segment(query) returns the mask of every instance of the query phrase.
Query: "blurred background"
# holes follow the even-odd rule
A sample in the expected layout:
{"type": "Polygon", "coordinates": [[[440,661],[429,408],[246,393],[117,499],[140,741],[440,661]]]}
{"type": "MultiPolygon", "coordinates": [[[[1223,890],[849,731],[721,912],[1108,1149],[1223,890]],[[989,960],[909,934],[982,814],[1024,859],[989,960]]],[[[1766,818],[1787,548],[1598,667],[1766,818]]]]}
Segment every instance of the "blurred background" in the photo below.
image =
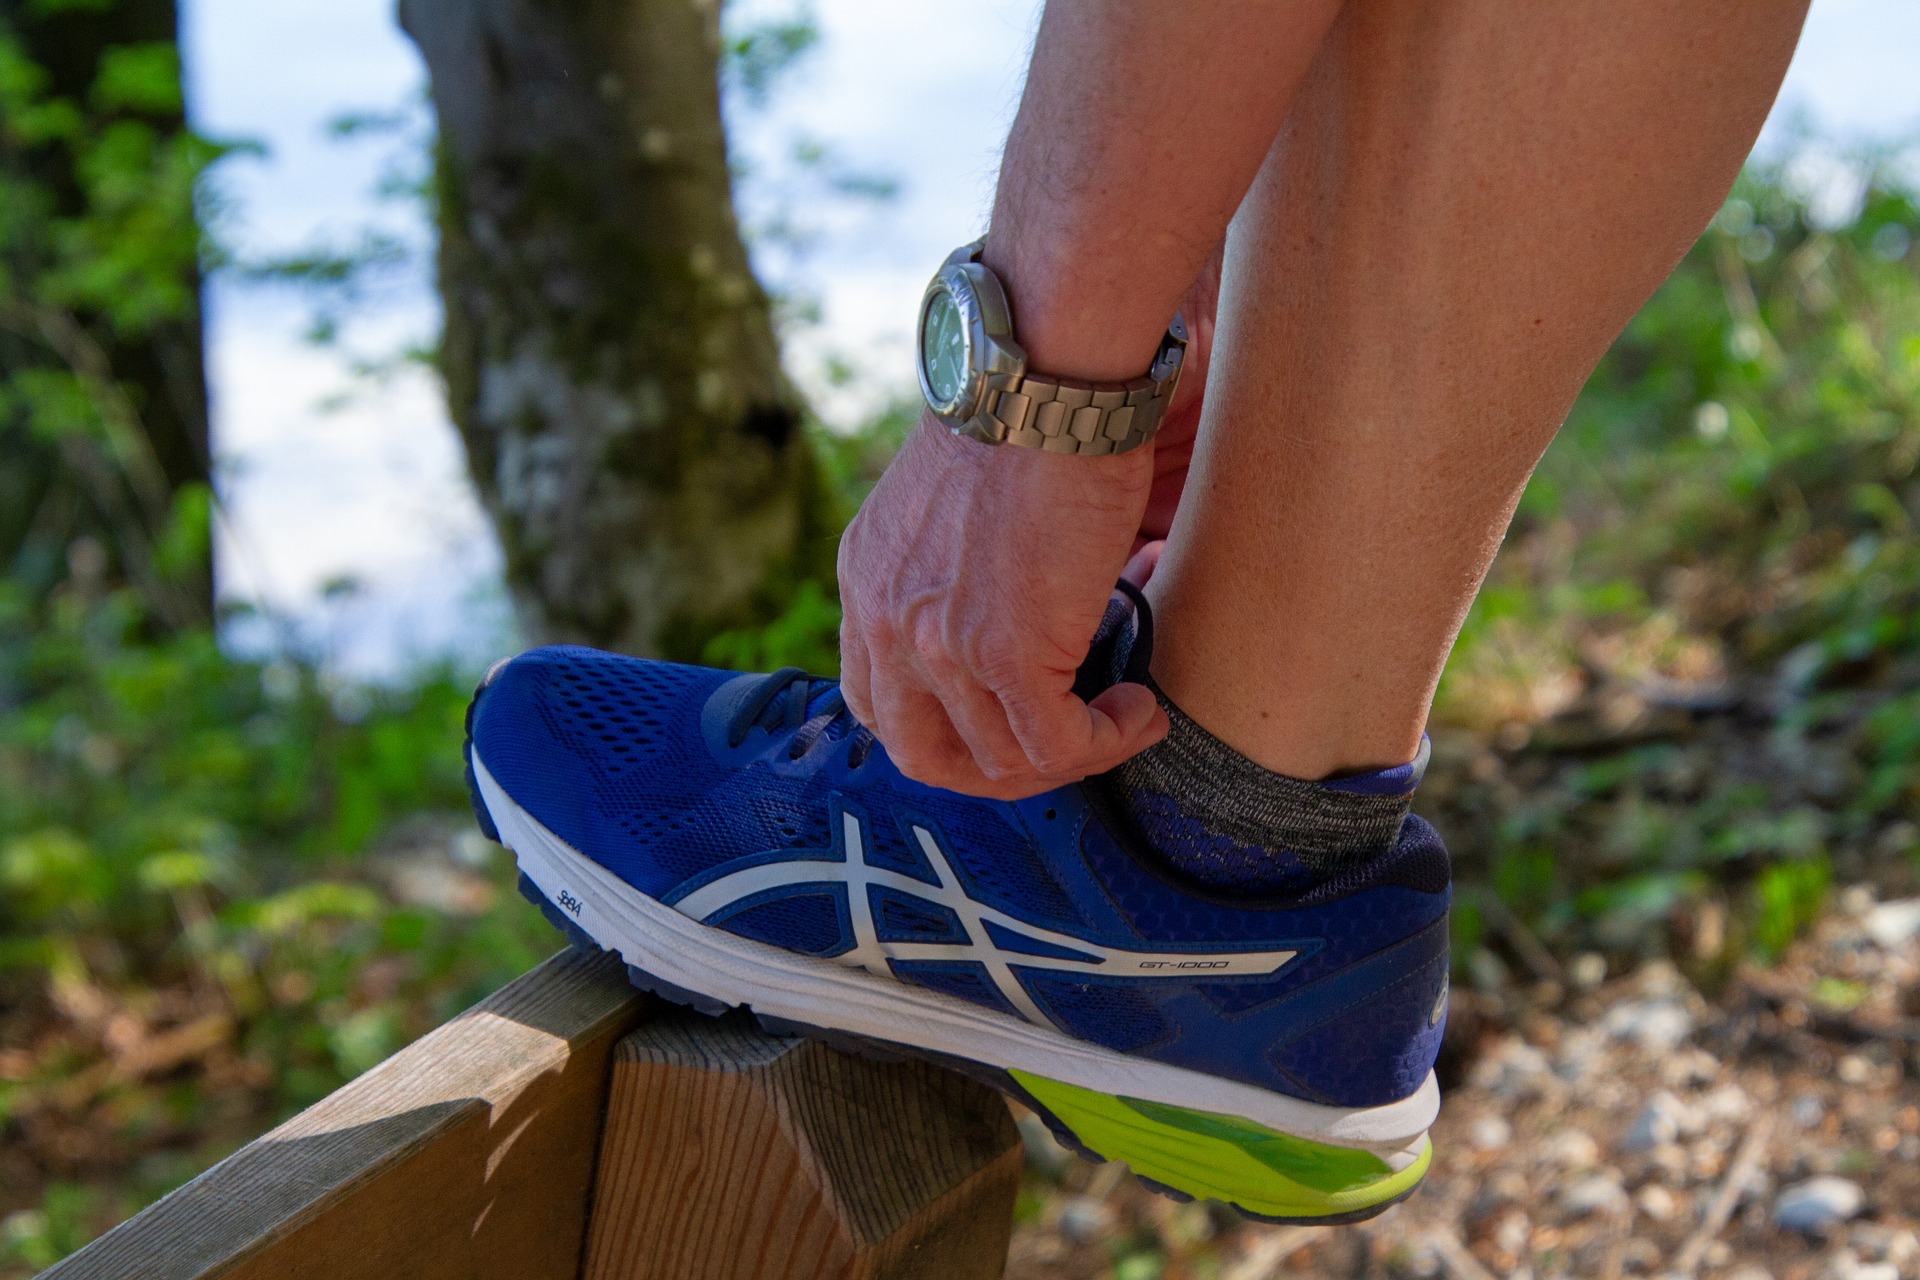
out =
{"type": "MultiPolygon", "coordinates": [[[[460,715],[476,673],[520,644],[553,637],[742,668],[835,667],[834,539],[917,412],[909,349],[917,296],[943,254],[980,231],[1038,8],[1032,3],[731,0],[719,9],[637,0],[616,15],[493,0],[5,0],[0,0],[0,1277],[28,1276],[525,969],[557,944],[464,813],[460,715]]],[[[1457,1249],[1506,1274],[1646,1271],[1686,1238],[1756,1115],[1778,1103],[1793,1115],[1705,1265],[1727,1275],[1920,1275],[1920,1058],[1920,352],[1920,8],[1902,0],[1817,0],[1780,101],[1738,186],[1704,237],[1608,355],[1537,475],[1440,688],[1434,770],[1419,802],[1457,850],[1456,1001],[1444,1066],[1460,1163],[1435,1167],[1420,1230],[1285,1235],[1150,1198],[1034,1139],[1011,1275],[1467,1274],[1457,1249]],[[1780,1219],[1780,1194],[1823,1175],[1872,1192],[1810,1233],[1780,1219]],[[1616,1153],[1608,1143],[1645,1121],[1660,1139],[1616,1153]],[[1570,1100],[1565,1086],[1595,1072],[1618,1087],[1570,1100]]]]}

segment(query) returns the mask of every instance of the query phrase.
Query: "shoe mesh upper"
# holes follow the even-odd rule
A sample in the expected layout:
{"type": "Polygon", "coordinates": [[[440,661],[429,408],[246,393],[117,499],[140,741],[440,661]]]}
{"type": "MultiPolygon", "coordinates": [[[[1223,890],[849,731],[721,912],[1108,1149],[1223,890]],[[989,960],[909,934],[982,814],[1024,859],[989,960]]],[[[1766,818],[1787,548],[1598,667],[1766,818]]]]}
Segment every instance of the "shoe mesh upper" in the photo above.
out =
{"type": "MultiPolygon", "coordinates": [[[[1445,853],[1429,826],[1410,818],[1396,851],[1344,876],[1338,894],[1320,890],[1285,902],[1248,903],[1201,895],[1148,867],[1069,789],[1032,810],[936,791],[902,778],[879,749],[853,781],[813,761],[847,753],[845,741],[823,740],[797,765],[786,761],[785,738],[764,736],[723,761],[703,733],[702,710],[732,674],[563,647],[532,651],[499,670],[482,692],[471,721],[475,755],[503,789],[554,834],[646,895],[665,901],[746,865],[799,858],[839,859],[843,809],[858,830],[866,863],[915,878],[936,895],[940,881],[912,829],[926,829],[969,898],[1034,927],[1085,941],[1091,949],[1292,949],[1300,954],[1271,978],[1150,980],[1047,969],[1039,958],[1064,954],[1057,944],[973,938],[948,907],[898,888],[875,889],[868,900],[880,940],[997,945],[1030,999],[1061,1029],[1094,1043],[1321,1101],[1362,1107],[1403,1097],[1424,1080],[1440,1035],[1431,1017],[1445,978],[1444,950],[1395,948],[1445,915],[1445,853]]],[[[853,945],[846,890],[841,884],[805,883],[752,895],[709,917],[709,923],[748,938],[812,955],[835,956],[853,945]]],[[[984,965],[969,961],[894,961],[892,970],[904,980],[1019,1017],[984,965]]]]}

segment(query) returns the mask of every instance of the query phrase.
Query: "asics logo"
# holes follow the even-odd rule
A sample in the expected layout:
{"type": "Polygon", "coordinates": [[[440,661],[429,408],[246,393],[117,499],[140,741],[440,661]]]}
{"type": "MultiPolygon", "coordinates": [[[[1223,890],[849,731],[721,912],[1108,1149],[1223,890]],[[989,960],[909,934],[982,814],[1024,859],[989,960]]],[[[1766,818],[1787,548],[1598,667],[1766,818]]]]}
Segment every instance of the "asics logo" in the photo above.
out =
{"type": "Polygon", "coordinates": [[[891,977],[888,961],[967,961],[980,964],[1005,999],[1027,1019],[1043,1026],[1053,1025],[1032,998],[1014,969],[1153,977],[1269,975],[1299,954],[1293,949],[1219,954],[1145,952],[1102,945],[1037,926],[978,901],[968,895],[933,832],[915,824],[910,832],[938,879],[938,886],[866,862],[866,838],[860,818],[852,812],[839,813],[845,860],[790,859],[749,867],[715,879],[671,903],[680,913],[704,922],[744,898],[781,887],[840,880],[846,885],[855,945],[835,959],[848,966],[891,977]],[[947,907],[958,919],[965,942],[882,941],[877,935],[868,888],[886,888],[947,907]]]}

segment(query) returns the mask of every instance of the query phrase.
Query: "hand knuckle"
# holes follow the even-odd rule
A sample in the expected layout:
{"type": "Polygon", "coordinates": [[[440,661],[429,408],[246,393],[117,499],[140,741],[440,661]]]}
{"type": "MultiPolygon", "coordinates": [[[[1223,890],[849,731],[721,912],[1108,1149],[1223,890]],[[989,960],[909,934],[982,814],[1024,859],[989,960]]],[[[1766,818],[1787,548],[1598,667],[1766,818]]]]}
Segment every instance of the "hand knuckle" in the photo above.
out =
{"type": "Polygon", "coordinates": [[[1017,639],[1002,629],[995,629],[970,635],[964,643],[968,666],[993,688],[1004,688],[1018,684],[1029,666],[1025,649],[1017,639]]]}
{"type": "Polygon", "coordinates": [[[938,609],[929,603],[923,601],[910,604],[903,613],[901,631],[909,640],[915,652],[929,657],[946,655],[949,649],[943,620],[938,609]]]}
{"type": "Polygon", "coordinates": [[[898,653],[899,647],[897,635],[893,628],[878,620],[863,621],[861,628],[861,637],[865,644],[871,661],[878,663],[893,663],[898,653]]]}

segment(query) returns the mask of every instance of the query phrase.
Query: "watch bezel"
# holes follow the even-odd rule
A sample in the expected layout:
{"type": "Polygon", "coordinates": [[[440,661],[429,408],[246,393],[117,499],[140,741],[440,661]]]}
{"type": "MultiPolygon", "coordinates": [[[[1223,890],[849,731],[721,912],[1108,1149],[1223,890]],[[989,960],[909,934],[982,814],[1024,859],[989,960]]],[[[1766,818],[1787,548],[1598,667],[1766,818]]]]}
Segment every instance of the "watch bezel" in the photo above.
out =
{"type": "Polygon", "coordinates": [[[981,334],[977,305],[970,289],[965,287],[964,277],[949,269],[943,269],[924,293],[915,333],[916,371],[923,396],[929,408],[941,419],[971,416],[984,393],[984,380],[976,356],[981,334]],[[929,318],[934,307],[941,298],[949,299],[960,319],[964,349],[964,365],[957,389],[951,398],[941,399],[933,389],[926,347],[929,318]]]}
{"type": "Polygon", "coordinates": [[[915,368],[922,395],[930,411],[947,429],[995,444],[998,440],[984,424],[982,412],[990,378],[1006,377],[1011,386],[1026,372],[1026,354],[1012,337],[1012,313],[1001,284],[991,271],[974,260],[983,242],[977,241],[951,255],[923,294],[915,331],[915,368]],[[951,399],[937,399],[928,374],[925,345],[927,319],[936,297],[942,293],[951,298],[962,322],[966,351],[966,371],[959,388],[951,399]]]}

